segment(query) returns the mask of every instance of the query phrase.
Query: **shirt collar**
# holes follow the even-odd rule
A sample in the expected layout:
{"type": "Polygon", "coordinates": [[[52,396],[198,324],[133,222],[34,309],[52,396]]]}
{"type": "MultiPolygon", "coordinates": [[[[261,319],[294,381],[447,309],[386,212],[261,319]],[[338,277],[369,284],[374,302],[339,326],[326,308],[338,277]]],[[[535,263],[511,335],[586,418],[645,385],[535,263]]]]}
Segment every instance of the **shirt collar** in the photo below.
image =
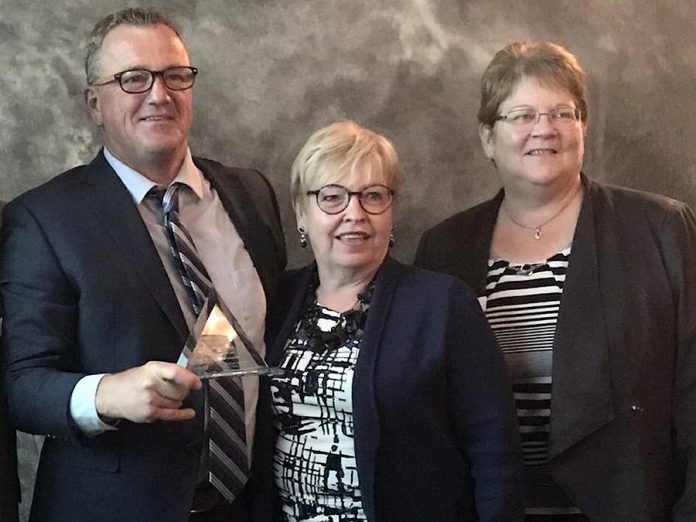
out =
{"type": "MultiPolygon", "coordinates": [[[[136,204],[140,204],[152,187],[158,185],[152,181],[127,165],[114,156],[105,146],[103,152],[106,160],[114,170],[133,198],[136,204]]],[[[187,185],[196,196],[201,199],[205,196],[210,188],[200,170],[195,166],[189,149],[187,148],[186,155],[179,171],[171,184],[178,182],[187,185]]]]}

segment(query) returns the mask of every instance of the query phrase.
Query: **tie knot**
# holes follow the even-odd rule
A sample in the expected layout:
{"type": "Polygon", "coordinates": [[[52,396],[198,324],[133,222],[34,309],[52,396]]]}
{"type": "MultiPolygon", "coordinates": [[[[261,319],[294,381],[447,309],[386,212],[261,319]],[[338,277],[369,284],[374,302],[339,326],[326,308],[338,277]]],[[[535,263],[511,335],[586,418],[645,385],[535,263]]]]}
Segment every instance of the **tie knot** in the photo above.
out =
{"type": "Polygon", "coordinates": [[[173,211],[178,212],[178,191],[182,184],[178,182],[173,184],[166,188],[157,185],[153,186],[148,192],[146,196],[147,198],[151,198],[157,201],[162,206],[165,215],[173,211]]]}
{"type": "Polygon", "coordinates": [[[148,191],[145,197],[156,201],[162,206],[163,199],[166,192],[165,188],[158,185],[155,185],[148,191]]]}
{"type": "Polygon", "coordinates": [[[178,192],[182,184],[178,182],[169,186],[166,190],[163,197],[163,205],[164,213],[167,214],[171,212],[178,212],[178,192]]]}

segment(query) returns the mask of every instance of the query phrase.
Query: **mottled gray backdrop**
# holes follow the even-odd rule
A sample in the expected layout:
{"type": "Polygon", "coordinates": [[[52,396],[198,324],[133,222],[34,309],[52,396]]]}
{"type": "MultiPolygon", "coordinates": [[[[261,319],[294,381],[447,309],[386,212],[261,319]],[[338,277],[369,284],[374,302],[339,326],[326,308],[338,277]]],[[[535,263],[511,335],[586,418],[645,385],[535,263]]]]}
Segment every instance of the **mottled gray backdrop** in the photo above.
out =
{"type": "MultiPolygon", "coordinates": [[[[193,63],[201,70],[195,89],[196,115],[191,143],[194,153],[214,158],[228,164],[255,167],[268,174],[279,196],[293,266],[307,259],[298,248],[288,196],[288,171],[295,153],[313,130],[338,118],[350,118],[383,132],[396,143],[406,178],[396,207],[396,257],[410,262],[421,231],[447,216],[493,194],[499,183],[479,147],[476,125],[478,78],[495,51],[510,41],[521,39],[548,39],[565,45],[578,56],[590,78],[590,119],[586,170],[591,177],[675,196],[696,206],[696,55],[693,32],[696,2],[685,0],[519,0],[243,0],[160,0],[147,4],[101,0],[64,0],[60,3],[23,0],[0,0],[0,198],[9,199],[74,165],[91,160],[101,143],[83,110],[81,94],[83,87],[82,42],[96,19],[126,5],[150,5],[168,11],[180,24],[190,45],[193,63]]],[[[35,440],[22,436],[23,479],[30,484],[35,440]]]]}

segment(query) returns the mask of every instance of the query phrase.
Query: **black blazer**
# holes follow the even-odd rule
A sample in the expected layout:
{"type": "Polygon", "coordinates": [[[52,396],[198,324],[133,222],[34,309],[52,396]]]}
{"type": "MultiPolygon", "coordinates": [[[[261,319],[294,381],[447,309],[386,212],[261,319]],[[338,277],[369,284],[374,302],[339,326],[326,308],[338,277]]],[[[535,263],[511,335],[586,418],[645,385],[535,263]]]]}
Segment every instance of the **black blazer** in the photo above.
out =
{"type": "MultiPolygon", "coordinates": [[[[696,521],[696,219],[685,204],[664,197],[589,181],[583,177],[585,193],[575,233],[556,331],[553,358],[553,388],[549,455],[553,476],[583,512],[593,521],[619,522],[696,521]]],[[[454,216],[424,234],[415,257],[418,265],[455,275],[474,287],[478,295],[483,295],[492,234],[503,193],[493,199],[454,216]]]]}
{"type": "MultiPolygon", "coordinates": [[[[511,392],[497,345],[471,289],[452,278],[403,265],[388,259],[379,270],[353,380],[353,406],[356,458],[364,508],[370,521],[436,521],[440,522],[483,521],[519,521],[522,515],[518,438],[511,392]]],[[[269,345],[268,359],[271,364],[279,364],[284,347],[302,311],[314,266],[300,270],[287,273],[279,286],[277,303],[269,317],[268,334],[276,340],[269,345]]],[[[273,437],[256,449],[261,453],[255,461],[256,465],[265,466],[267,490],[261,499],[270,497],[273,437]]],[[[263,405],[266,422],[270,423],[270,402],[263,405]]]]}
{"type": "MultiPolygon", "coordinates": [[[[10,412],[19,430],[47,435],[39,464],[32,508],[32,521],[187,521],[202,449],[202,393],[194,393],[186,402],[199,413],[194,420],[178,423],[135,424],[123,420],[118,429],[87,439],[75,427],[68,412],[71,393],[78,380],[89,374],[118,372],[153,360],[176,361],[187,335],[187,327],[163,265],[130,194],[100,153],[89,165],[78,167],[23,195],[6,206],[3,249],[0,259],[0,281],[5,304],[3,331],[8,366],[7,385],[10,412]]],[[[208,160],[194,160],[218,193],[252,259],[267,293],[271,295],[277,275],[285,266],[285,250],[275,197],[269,183],[256,171],[229,168],[208,160]]]]}
{"type": "MultiPolygon", "coordinates": [[[[8,419],[4,388],[4,368],[0,367],[0,522],[15,522],[18,518],[18,504],[20,492],[17,470],[16,437],[15,429],[10,423],[8,419]]],[[[0,317],[2,317],[2,308],[0,303],[0,317]]],[[[0,210],[5,204],[0,202],[0,210]]]]}

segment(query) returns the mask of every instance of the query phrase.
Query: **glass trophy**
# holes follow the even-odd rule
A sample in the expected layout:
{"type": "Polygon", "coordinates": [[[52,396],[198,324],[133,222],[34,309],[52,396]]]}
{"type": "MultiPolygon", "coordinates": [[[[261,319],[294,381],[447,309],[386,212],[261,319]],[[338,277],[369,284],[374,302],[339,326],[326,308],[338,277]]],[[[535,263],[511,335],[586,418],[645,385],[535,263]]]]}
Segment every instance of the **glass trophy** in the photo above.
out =
{"type": "Polygon", "coordinates": [[[225,376],[268,375],[283,374],[282,369],[269,367],[247,336],[236,319],[212,287],[186,342],[180,362],[202,379],[225,376]]]}

